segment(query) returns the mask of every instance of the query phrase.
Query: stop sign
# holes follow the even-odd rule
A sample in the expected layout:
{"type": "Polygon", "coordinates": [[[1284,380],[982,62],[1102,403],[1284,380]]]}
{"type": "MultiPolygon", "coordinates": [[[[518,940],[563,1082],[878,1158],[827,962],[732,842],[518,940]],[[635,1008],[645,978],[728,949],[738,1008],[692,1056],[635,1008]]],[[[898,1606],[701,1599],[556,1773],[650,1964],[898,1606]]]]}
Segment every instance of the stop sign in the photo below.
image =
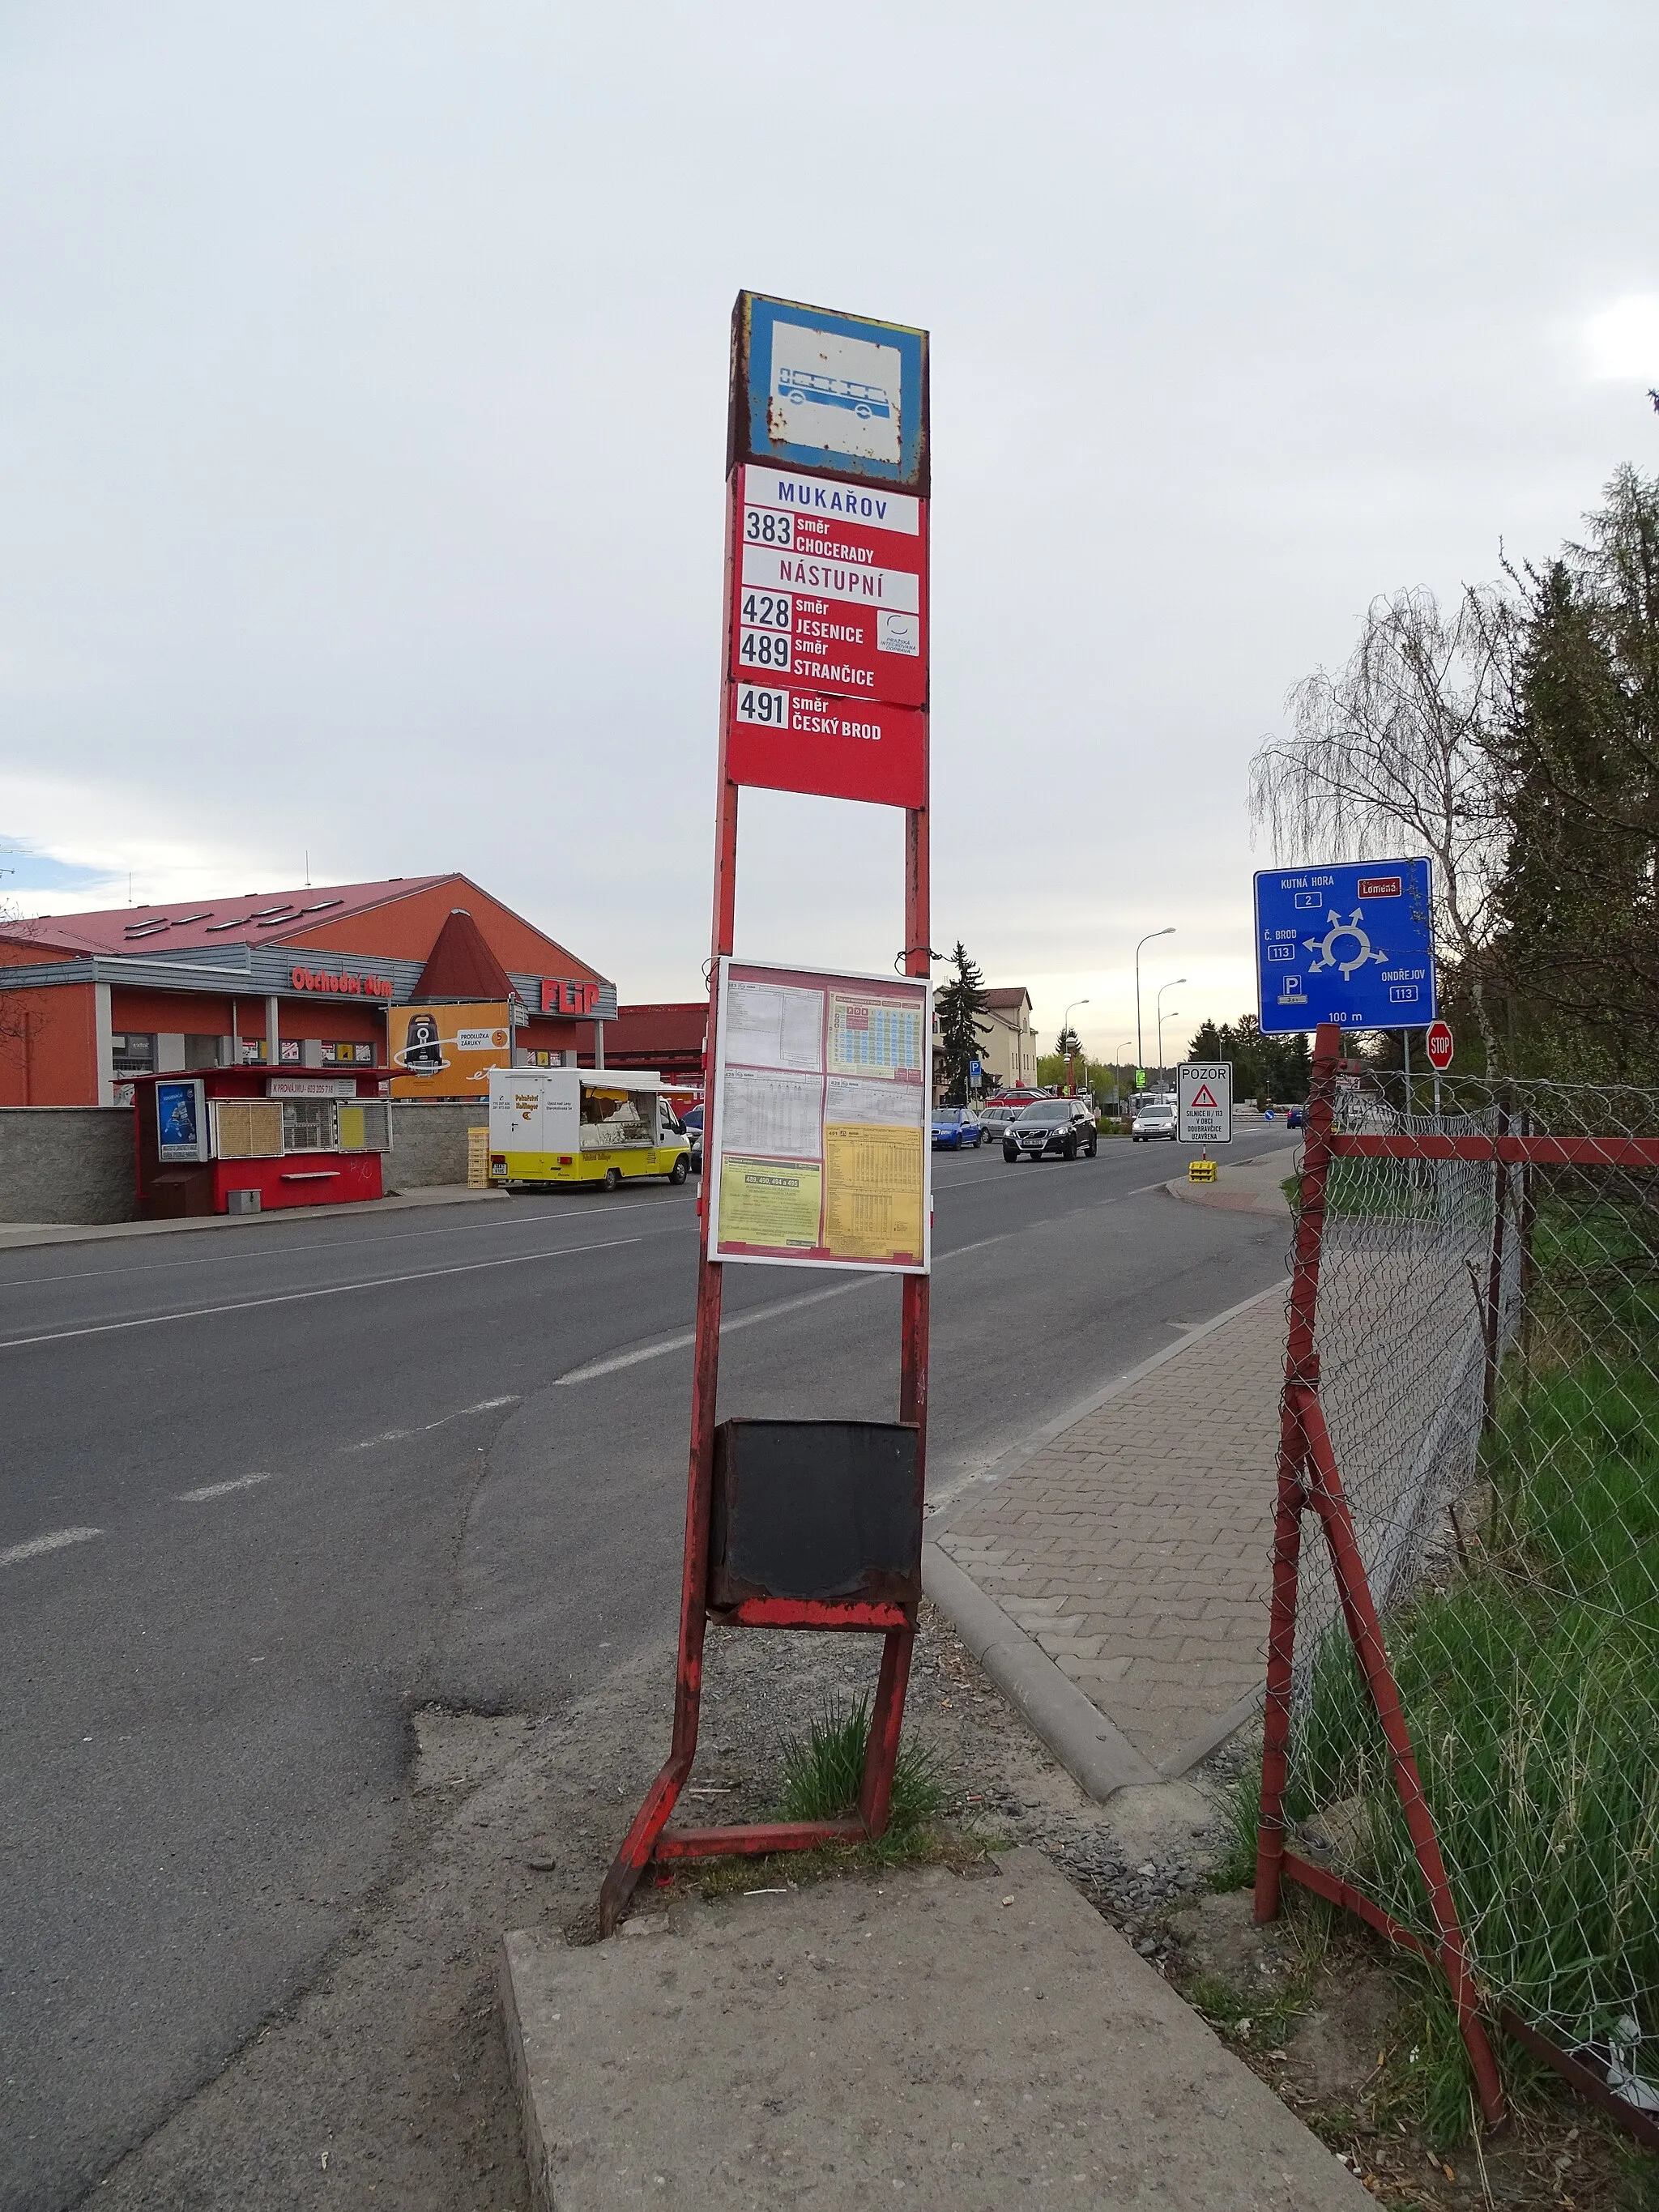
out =
{"type": "Polygon", "coordinates": [[[1437,1073],[1443,1073],[1451,1065],[1454,1049],[1453,1033],[1449,1025],[1443,1020],[1437,1019],[1427,1028],[1425,1038],[1425,1051],[1431,1065],[1437,1073]]]}

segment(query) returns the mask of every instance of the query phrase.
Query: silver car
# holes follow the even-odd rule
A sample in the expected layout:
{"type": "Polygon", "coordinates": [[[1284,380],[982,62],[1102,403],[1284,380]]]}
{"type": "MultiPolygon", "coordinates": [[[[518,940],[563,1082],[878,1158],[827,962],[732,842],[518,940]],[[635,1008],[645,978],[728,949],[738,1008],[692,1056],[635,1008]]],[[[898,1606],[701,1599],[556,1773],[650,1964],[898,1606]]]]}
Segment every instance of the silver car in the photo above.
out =
{"type": "Polygon", "coordinates": [[[1176,1107],[1166,1103],[1153,1101],[1143,1105],[1136,1111],[1132,1124],[1132,1136],[1134,1141],[1161,1139],[1176,1141],[1178,1136],[1178,1121],[1176,1107]]]}

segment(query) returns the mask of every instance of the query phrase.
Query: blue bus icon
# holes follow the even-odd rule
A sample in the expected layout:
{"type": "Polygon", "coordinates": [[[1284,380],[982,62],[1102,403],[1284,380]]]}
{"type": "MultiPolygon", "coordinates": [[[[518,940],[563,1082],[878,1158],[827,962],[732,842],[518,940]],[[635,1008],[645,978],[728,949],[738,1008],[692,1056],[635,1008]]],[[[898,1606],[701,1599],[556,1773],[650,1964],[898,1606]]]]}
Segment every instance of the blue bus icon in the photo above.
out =
{"type": "Polygon", "coordinates": [[[884,388],[845,378],[783,367],[776,371],[778,396],[794,406],[807,402],[848,409],[862,420],[890,419],[894,410],[884,388]]]}

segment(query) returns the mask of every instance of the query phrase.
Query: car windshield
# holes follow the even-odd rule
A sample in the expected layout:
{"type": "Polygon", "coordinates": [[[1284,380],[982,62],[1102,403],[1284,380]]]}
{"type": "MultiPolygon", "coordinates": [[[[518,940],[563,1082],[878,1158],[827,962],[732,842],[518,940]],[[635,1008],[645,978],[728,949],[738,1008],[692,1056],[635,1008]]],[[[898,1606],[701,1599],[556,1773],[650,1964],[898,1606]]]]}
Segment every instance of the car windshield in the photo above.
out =
{"type": "Polygon", "coordinates": [[[936,1109],[933,1116],[933,1126],[953,1126],[967,1118],[958,1109],[936,1109]]]}
{"type": "Polygon", "coordinates": [[[1071,1117],[1071,1109],[1067,1105],[1056,1102],[1043,1102],[1027,1107],[1018,1116],[1019,1123],[1027,1126],[1052,1126],[1067,1121],[1071,1117]]]}
{"type": "Polygon", "coordinates": [[[1172,1118],[1174,1109],[1167,1104],[1158,1103],[1151,1103],[1141,1107],[1139,1110],[1141,1118],[1172,1118]]]}

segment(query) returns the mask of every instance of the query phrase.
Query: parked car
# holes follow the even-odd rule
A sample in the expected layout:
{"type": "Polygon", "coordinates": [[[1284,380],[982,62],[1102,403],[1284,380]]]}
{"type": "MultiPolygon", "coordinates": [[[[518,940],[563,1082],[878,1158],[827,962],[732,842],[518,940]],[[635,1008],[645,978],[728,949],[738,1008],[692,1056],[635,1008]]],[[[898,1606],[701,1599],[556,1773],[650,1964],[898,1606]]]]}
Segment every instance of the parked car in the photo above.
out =
{"type": "Polygon", "coordinates": [[[1295,1104],[1289,1107],[1285,1118],[1285,1125],[1287,1128],[1300,1128],[1305,1126],[1305,1109],[1301,1104],[1295,1104]]]}
{"type": "Polygon", "coordinates": [[[690,1108],[682,1118],[681,1125],[690,1141],[691,1147],[689,1162],[689,1171],[694,1175],[700,1175],[702,1168],[703,1128],[704,1107],[699,1103],[690,1108]]]}
{"type": "Polygon", "coordinates": [[[1038,1159],[1050,1155],[1073,1160],[1080,1153],[1091,1158],[1097,1153],[1098,1139],[1093,1115],[1085,1101],[1079,1099],[1041,1099],[1026,1107],[1003,1131],[1004,1160],[1012,1164],[1023,1158],[1038,1159]]]}
{"type": "Polygon", "coordinates": [[[1176,1107],[1162,1100],[1151,1100],[1139,1107],[1133,1120],[1131,1133],[1134,1141],[1161,1139],[1176,1141],[1178,1137],[1178,1117],[1176,1107]]]}
{"type": "Polygon", "coordinates": [[[1000,1138],[1008,1124],[1017,1119],[1028,1102],[1000,1102],[988,1104],[978,1110],[978,1117],[984,1134],[992,1138],[1000,1138]]]}
{"type": "Polygon", "coordinates": [[[959,1106],[946,1106],[935,1109],[932,1117],[932,1142],[933,1149],[959,1150],[964,1148],[978,1148],[985,1134],[978,1118],[971,1110],[959,1106]]]}

